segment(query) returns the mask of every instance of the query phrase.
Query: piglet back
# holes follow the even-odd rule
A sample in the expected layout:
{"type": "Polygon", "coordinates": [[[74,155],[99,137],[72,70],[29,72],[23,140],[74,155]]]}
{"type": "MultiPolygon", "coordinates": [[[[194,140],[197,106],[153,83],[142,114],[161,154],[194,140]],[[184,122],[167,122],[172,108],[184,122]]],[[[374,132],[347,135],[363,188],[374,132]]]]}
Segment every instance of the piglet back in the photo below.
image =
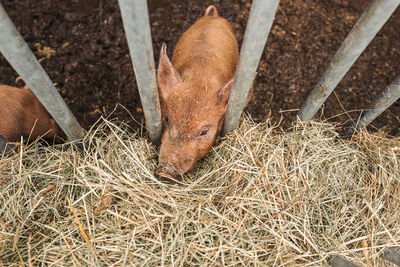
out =
{"type": "Polygon", "coordinates": [[[4,85],[0,85],[0,135],[1,135],[10,141],[19,141],[21,136],[27,137],[29,136],[34,139],[43,135],[45,139],[50,139],[58,135],[58,129],[54,121],[40,102],[33,94],[28,87],[21,88],[4,85]]]}

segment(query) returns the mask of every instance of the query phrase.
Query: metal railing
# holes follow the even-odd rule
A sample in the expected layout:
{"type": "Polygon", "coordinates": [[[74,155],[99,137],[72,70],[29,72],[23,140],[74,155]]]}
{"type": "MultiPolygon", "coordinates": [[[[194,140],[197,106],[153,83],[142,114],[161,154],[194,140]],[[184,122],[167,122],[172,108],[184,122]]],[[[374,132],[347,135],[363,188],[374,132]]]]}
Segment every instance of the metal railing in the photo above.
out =
{"type": "MultiPolygon", "coordinates": [[[[394,248],[386,248],[380,256],[380,258],[397,266],[400,266],[400,252],[394,248]]],[[[330,256],[327,260],[332,267],[357,267],[360,265],[357,265],[348,260],[342,256],[338,255],[330,256]]]]}
{"type": "Polygon", "coordinates": [[[382,93],[377,96],[374,100],[363,112],[361,117],[358,121],[354,122],[350,128],[348,134],[354,132],[354,130],[364,128],[369,124],[378,116],[400,98],[400,76],[398,76],[382,93]]]}
{"type": "Polygon", "coordinates": [[[398,6],[400,4],[400,0],[373,0],[367,7],[344,41],[334,57],[331,63],[309,95],[303,105],[298,115],[302,121],[310,121],[312,118],[347,72],[361,54],[398,6]]]}
{"type": "Polygon", "coordinates": [[[252,3],[251,9],[245,32],[239,59],[229,100],[223,130],[224,134],[233,130],[239,125],[240,118],[245,105],[245,102],[257,70],[258,65],[262,55],[269,32],[272,25],[279,2],[279,0],[271,0],[267,1],[259,0],[254,0],[252,3]]]}
{"type": "Polygon", "coordinates": [[[156,80],[155,66],[154,61],[150,27],[147,4],[147,0],[119,0],[119,4],[126,35],[139,92],[145,119],[147,129],[152,142],[157,143],[160,137],[162,128],[161,121],[161,114],[159,96],[156,80]]]}
{"type": "MultiPolygon", "coordinates": [[[[162,128],[159,96],[157,84],[147,4],[147,0],[119,0],[119,4],[138,87],[149,137],[155,144],[159,140],[162,128]]],[[[83,137],[84,131],[57,91],[53,84],[5,12],[4,8],[0,4],[0,30],[2,34],[0,41],[0,51],[12,66],[19,74],[62,129],[72,141],[83,137]]],[[[343,77],[398,6],[400,0],[372,0],[340,47],[331,63],[304,103],[299,113],[300,120],[309,122],[343,77]]],[[[262,54],[279,2],[279,0],[254,0],[252,4],[232,88],[225,119],[223,132],[226,133],[233,130],[237,127],[262,54]]],[[[354,128],[364,127],[395,101],[399,98],[399,79],[397,78],[391,86],[374,101],[358,122],[354,124],[354,128]]]]}

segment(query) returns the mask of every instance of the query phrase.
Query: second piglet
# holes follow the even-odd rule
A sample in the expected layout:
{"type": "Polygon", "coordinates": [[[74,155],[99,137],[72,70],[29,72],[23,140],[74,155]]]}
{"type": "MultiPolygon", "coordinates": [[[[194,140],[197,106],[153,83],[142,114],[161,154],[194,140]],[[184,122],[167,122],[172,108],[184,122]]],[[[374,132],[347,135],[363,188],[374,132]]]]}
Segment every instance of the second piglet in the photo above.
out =
{"type": "Polygon", "coordinates": [[[4,137],[3,142],[4,144],[5,139],[12,142],[17,142],[21,140],[21,135],[25,138],[35,139],[39,137],[42,137],[49,140],[54,138],[58,141],[58,129],[54,121],[43,106],[30,90],[27,86],[21,88],[0,84],[0,135],[4,137]]]}
{"type": "Polygon", "coordinates": [[[163,130],[160,149],[158,174],[169,179],[177,179],[191,168],[197,160],[205,156],[211,149],[222,127],[238,59],[238,46],[236,38],[230,23],[225,19],[219,16],[217,10],[214,6],[209,6],[204,15],[181,36],[174,50],[171,63],[166,53],[166,46],[162,45],[158,70],[158,78],[163,124],[163,130]]]}

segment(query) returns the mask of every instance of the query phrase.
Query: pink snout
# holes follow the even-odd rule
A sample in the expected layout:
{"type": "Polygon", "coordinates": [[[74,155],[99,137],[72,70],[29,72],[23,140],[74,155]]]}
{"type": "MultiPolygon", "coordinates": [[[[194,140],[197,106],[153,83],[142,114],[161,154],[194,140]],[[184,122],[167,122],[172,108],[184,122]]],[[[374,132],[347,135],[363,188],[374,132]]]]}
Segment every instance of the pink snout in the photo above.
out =
{"type": "Polygon", "coordinates": [[[190,169],[194,162],[189,155],[182,153],[178,153],[176,152],[169,155],[165,156],[161,154],[159,160],[159,166],[156,174],[162,177],[169,179],[176,180],[180,180],[180,176],[182,175],[190,169]]]}

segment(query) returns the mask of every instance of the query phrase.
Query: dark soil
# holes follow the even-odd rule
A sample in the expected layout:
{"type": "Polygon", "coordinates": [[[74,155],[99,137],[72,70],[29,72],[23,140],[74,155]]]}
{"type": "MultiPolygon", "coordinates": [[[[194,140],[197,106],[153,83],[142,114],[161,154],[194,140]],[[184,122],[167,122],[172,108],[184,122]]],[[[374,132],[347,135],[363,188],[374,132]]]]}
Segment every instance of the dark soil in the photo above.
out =
{"type": "MultiPolygon", "coordinates": [[[[58,0],[24,1],[2,0],[3,6],[82,125],[87,129],[102,115],[107,116],[116,108],[112,116],[126,121],[133,127],[140,127],[133,121],[143,122],[143,115],[118,6],[117,0],[106,0],[66,1],[58,0]]],[[[308,93],[314,86],[369,1],[365,0],[339,0],[323,1],[301,0],[282,0],[269,36],[254,85],[254,96],[246,109],[256,121],[266,118],[269,114],[275,123],[282,118],[284,127],[291,124],[308,93]]],[[[358,116],[360,111],[400,73],[400,53],[398,43],[400,39],[400,8],[392,16],[326,102],[323,110],[316,116],[343,123],[358,116]]],[[[250,1],[245,0],[239,1],[173,1],[149,0],[149,7],[154,51],[157,65],[161,45],[164,41],[168,46],[169,56],[181,34],[204,13],[206,7],[210,4],[216,5],[220,14],[232,23],[238,39],[241,44],[250,8],[250,1]]],[[[372,124],[392,134],[398,134],[400,125],[400,105],[399,100],[372,124]]],[[[13,84],[17,75],[2,56],[0,56],[0,83],[13,84]]]]}

